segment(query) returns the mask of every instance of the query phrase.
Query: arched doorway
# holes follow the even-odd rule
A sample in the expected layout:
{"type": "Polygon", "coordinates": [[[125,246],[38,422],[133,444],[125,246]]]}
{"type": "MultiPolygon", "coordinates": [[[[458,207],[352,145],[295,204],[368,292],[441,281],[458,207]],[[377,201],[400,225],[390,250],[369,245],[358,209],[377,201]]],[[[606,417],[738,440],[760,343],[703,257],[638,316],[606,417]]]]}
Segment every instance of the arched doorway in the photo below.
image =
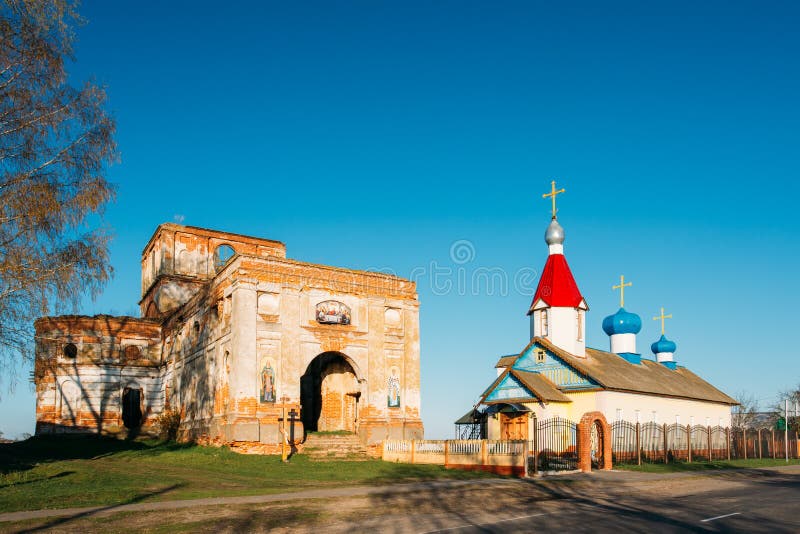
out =
{"type": "Polygon", "coordinates": [[[305,431],[346,431],[353,432],[357,431],[358,415],[358,403],[361,393],[356,372],[344,354],[336,352],[326,352],[319,355],[311,361],[305,373],[301,378],[301,417],[305,431]]]}
{"type": "Polygon", "coordinates": [[[604,416],[601,412],[590,412],[584,414],[577,426],[578,438],[578,466],[581,471],[587,472],[596,469],[608,470],[612,468],[611,433],[611,429],[604,416]]]}
{"type": "Polygon", "coordinates": [[[595,420],[591,426],[591,435],[590,440],[591,444],[590,451],[592,469],[602,469],[604,465],[604,454],[603,447],[606,437],[604,434],[603,429],[598,420],[595,420]]]}

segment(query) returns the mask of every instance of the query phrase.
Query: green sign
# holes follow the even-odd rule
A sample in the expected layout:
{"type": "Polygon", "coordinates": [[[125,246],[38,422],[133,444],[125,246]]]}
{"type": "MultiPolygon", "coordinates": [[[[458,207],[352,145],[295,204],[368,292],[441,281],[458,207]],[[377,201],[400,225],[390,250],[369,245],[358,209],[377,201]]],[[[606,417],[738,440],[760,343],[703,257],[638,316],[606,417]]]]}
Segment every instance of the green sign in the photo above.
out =
{"type": "Polygon", "coordinates": [[[776,423],[775,429],[781,431],[785,431],[786,429],[786,422],[785,418],[781,417],[781,419],[780,417],[776,423]]]}

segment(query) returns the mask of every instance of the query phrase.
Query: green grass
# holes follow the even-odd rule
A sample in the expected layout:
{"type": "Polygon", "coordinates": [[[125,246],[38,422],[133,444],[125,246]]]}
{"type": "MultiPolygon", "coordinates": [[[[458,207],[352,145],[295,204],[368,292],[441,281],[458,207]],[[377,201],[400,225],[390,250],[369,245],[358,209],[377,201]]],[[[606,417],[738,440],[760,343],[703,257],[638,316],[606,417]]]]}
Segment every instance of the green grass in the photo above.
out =
{"type": "Polygon", "coordinates": [[[313,431],[308,433],[310,434],[322,436],[333,435],[355,435],[354,433],[349,431],[343,430],[336,430],[334,431],[313,431]]]}
{"type": "Polygon", "coordinates": [[[655,473],[665,473],[695,471],[705,471],[725,469],[732,469],[755,468],[789,465],[800,465],[800,460],[794,459],[790,459],[787,465],[786,459],[748,459],[746,460],[739,460],[704,462],[694,462],[690,463],[682,462],[672,462],[667,464],[659,463],[644,463],[640,466],[636,465],[623,465],[625,464],[614,465],[614,469],[632,471],[655,473]]]}
{"type": "Polygon", "coordinates": [[[473,478],[491,475],[446,469],[440,466],[399,464],[373,460],[357,462],[334,461],[314,462],[302,455],[297,455],[286,465],[276,456],[240,455],[227,449],[169,442],[143,441],[121,441],[109,438],[57,436],[33,438],[23,442],[0,445],[0,512],[194,498],[277,493],[346,485],[381,484],[447,478],[473,478]]]}

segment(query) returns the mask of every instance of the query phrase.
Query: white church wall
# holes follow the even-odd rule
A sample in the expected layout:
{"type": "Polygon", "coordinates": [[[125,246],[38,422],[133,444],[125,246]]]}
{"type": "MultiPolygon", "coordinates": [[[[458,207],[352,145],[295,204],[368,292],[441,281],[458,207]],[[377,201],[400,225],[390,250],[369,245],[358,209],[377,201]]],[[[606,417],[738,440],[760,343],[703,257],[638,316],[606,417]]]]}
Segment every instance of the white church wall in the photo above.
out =
{"type": "Polygon", "coordinates": [[[707,425],[728,427],[731,423],[731,415],[730,406],[708,402],[612,391],[597,392],[596,401],[597,410],[601,411],[610,423],[618,419],[618,414],[624,421],[637,422],[637,412],[641,423],[654,422],[661,424],[673,424],[677,421],[681,424],[707,425]]]}

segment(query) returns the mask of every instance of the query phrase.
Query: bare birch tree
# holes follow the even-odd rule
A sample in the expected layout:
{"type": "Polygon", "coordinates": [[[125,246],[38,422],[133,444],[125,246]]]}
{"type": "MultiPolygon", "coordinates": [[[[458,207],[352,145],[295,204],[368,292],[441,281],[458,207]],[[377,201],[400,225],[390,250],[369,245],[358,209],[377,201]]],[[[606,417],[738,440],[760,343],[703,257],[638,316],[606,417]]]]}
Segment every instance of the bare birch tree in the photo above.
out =
{"type": "Polygon", "coordinates": [[[732,426],[735,428],[749,428],[755,425],[759,414],[759,404],[757,398],[752,394],[745,391],[740,391],[735,397],[740,405],[732,407],[732,426]]]}
{"type": "Polygon", "coordinates": [[[66,63],[73,58],[73,27],[81,22],[72,0],[4,0],[0,6],[0,361],[6,378],[17,368],[22,358],[30,357],[33,339],[32,320],[42,315],[74,310],[84,294],[95,296],[111,275],[108,247],[109,232],[92,228],[101,225],[103,208],[114,196],[114,188],[106,179],[107,168],[116,159],[116,146],[113,138],[115,123],[105,109],[105,90],[90,82],[75,87],[68,82],[66,63]]]}

